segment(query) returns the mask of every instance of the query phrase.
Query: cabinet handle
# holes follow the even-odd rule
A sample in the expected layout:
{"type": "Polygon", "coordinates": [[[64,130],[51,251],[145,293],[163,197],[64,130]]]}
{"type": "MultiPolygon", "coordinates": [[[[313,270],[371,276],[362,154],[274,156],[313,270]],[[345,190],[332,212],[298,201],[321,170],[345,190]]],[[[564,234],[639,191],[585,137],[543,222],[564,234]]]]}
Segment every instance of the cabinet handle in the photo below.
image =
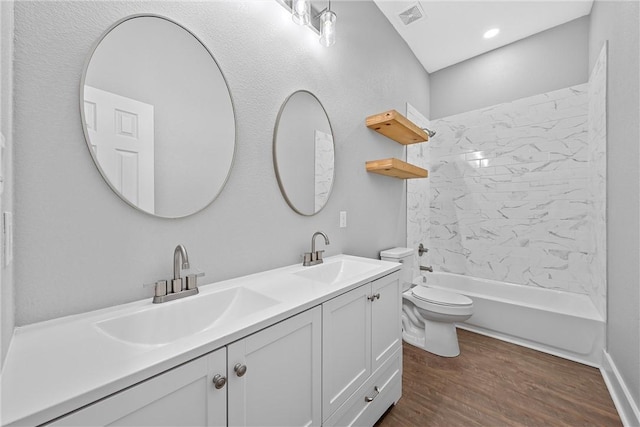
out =
{"type": "Polygon", "coordinates": [[[380,293],[378,293],[367,297],[368,300],[373,302],[374,301],[376,300],[377,299],[375,298],[380,299],[380,293]]]}
{"type": "Polygon", "coordinates": [[[379,300],[381,296],[380,293],[378,293],[373,296],[379,300]]]}
{"type": "Polygon", "coordinates": [[[373,401],[378,395],[380,391],[378,387],[376,385],[374,388],[374,395],[371,397],[365,396],[365,402],[369,403],[373,401]]]}
{"type": "Polygon", "coordinates": [[[234,371],[238,377],[242,377],[246,373],[247,369],[246,365],[244,365],[239,363],[234,366],[234,371]]]}
{"type": "Polygon", "coordinates": [[[224,387],[226,384],[227,378],[219,374],[216,374],[213,378],[213,385],[214,383],[216,389],[220,389],[224,387]]]}

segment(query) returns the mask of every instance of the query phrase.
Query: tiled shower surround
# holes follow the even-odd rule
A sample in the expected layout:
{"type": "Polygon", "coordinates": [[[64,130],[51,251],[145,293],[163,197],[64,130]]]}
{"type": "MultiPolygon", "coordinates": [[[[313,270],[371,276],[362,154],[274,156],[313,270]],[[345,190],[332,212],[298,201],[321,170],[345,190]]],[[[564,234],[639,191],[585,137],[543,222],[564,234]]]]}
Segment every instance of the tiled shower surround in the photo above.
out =
{"type": "MultiPolygon", "coordinates": [[[[604,75],[596,75],[597,81],[431,121],[428,126],[438,134],[427,143],[408,146],[407,161],[429,169],[429,186],[415,179],[408,182],[408,245],[415,248],[421,242],[431,250],[419,260],[422,265],[431,265],[437,270],[520,284],[588,294],[604,316],[606,288],[604,241],[605,162],[604,75]]],[[[599,68],[603,74],[605,67],[595,66],[594,75],[599,68]]]]}

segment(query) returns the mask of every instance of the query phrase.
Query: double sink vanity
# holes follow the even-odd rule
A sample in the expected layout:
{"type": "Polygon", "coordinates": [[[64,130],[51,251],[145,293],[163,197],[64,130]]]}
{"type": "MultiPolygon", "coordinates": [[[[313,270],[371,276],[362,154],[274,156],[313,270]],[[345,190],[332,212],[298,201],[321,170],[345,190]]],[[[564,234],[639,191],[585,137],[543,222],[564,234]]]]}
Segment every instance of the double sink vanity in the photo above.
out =
{"type": "MultiPolygon", "coordinates": [[[[187,252],[180,244],[174,255],[174,278],[156,282],[154,298],[17,328],[6,358],[1,378],[0,425],[202,425],[213,426],[372,425],[401,395],[401,292],[399,264],[339,254],[323,260],[322,251],[315,251],[315,237],[327,235],[317,232],[312,239],[312,249],[300,264],[198,287],[194,273],[180,278],[180,266],[187,268],[187,252]]],[[[109,187],[130,206],[153,217],[178,219],[205,209],[225,187],[236,151],[236,127],[234,105],[227,83],[212,54],[199,37],[171,19],[152,14],[127,15],[109,27],[92,48],[80,83],[80,109],[87,148],[109,187]],[[159,53],[153,61],[147,59],[149,51],[159,53]],[[127,64],[115,70],[112,63],[127,64]],[[203,191],[183,191],[194,187],[203,191]]],[[[334,137],[328,114],[316,96],[307,90],[297,90],[284,101],[274,129],[273,161],[278,184],[286,203],[298,214],[311,217],[327,204],[335,180],[334,137]]]]}
{"type": "Polygon", "coordinates": [[[401,344],[399,264],[339,254],[315,266],[294,265],[200,287],[198,295],[154,305],[150,299],[28,326],[16,331],[2,377],[2,425],[234,425],[372,425],[401,395],[401,344]]]}

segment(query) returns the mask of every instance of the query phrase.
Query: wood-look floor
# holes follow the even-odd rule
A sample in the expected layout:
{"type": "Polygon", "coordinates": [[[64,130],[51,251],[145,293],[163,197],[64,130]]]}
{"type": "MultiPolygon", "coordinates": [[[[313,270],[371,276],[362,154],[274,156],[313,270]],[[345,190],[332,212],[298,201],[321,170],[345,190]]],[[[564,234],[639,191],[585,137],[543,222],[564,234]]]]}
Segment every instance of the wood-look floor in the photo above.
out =
{"type": "Polygon", "coordinates": [[[498,340],[458,329],[458,333],[461,355],[456,358],[443,358],[403,343],[403,391],[401,400],[378,421],[376,427],[419,426],[437,427],[477,426],[622,426],[621,422],[601,375],[598,369],[498,340]]]}

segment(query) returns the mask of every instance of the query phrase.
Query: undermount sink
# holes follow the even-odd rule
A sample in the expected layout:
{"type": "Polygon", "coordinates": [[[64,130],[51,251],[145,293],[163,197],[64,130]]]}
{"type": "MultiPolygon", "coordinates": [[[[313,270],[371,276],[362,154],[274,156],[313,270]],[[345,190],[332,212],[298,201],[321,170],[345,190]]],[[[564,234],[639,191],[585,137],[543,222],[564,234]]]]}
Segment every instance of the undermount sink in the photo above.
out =
{"type": "Polygon", "coordinates": [[[364,262],[357,261],[349,259],[341,259],[339,260],[325,263],[310,267],[304,267],[304,269],[294,272],[295,275],[326,284],[332,284],[348,278],[369,272],[378,268],[378,264],[371,264],[364,262]]]}
{"type": "Polygon", "coordinates": [[[152,345],[163,345],[211,328],[228,325],[246,316],[275,305],[280,301],[243,287],[239,287],[231,289],[188,297],[184,299],[159,305],[147,306],[143,309],[134,313],[101,321],[95,324],[99,331],[115,339],[135,344],[152,345]]]}

